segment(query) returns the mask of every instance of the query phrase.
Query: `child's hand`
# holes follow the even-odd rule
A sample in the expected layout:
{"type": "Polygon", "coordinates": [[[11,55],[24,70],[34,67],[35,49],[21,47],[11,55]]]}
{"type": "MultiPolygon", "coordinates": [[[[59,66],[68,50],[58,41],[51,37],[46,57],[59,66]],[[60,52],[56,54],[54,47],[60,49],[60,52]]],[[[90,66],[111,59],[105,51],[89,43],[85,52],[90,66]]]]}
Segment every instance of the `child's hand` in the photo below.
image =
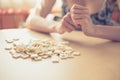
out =
{"type": "Polygon", "coordinates": [[[72,14],[68,13],[63,17],[61,26],[64,30],[66,32],[70,32],[76,29],[78,26],[75,25],[72,20],[71,15],[72,14]]]}
{"type": "Polygon", "coordinates": [[[74,4],[72,8],[71,7],[71,12],[70,10],[72,20],[76,26],[79,25],[81,26],[83,32],[87,35],[89,35],[92,31],[93,33],[93,26],[94,26],[90,17],[90,14],[88,8],[85,7],[77,4],[74,4]]]}

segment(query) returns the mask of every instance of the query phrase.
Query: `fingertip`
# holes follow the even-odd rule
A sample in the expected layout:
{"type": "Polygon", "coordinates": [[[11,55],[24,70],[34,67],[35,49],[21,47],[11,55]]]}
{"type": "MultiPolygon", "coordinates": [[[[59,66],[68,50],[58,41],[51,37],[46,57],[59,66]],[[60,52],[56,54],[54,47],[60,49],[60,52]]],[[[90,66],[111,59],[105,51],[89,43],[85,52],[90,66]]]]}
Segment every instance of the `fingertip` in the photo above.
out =
{"type": "Polygon", "coordinates": [[[66,32],[64,31],[61,31],[57,33],[61,34],[64,34],[66,32]]]}
{"type": "Polygon", "coordinates": [[[73,4],[72,8],[71,9],[81,8],[82,9],[89,9],[87,7],[79,4],[74,3],[76,4],[73,4]]]}
{"type": "Polygon", "coordinates": [[[68,12],[66,15],[67,18],[70,18],[71,16],[71,12],[68,12]]]}
{"type": "Polygon", "coordinates": [[[73,4],[72,8],[70,9],[72,9],[76,8],[78,4],[73,4]]]}
{"type": "Polygon", "coordinates": [[[61,26],[58,30],[59,35],[60,34],[64,34],[65,32],[65,30],[63,26],[61,26]]]}
{"type": "Polygon", "coordinates": [[[80,5],[76,3],[74,4],[72,5],[74,6],[78,6],[80,5]]]}

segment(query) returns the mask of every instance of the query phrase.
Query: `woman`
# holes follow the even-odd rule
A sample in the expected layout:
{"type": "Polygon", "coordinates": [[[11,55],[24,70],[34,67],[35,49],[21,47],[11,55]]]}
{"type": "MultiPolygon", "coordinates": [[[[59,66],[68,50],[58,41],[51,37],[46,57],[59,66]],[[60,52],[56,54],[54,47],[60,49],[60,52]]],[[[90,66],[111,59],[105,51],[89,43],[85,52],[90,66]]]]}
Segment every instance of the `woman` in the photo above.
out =
{"type": "Polygon", "coordinates": [[[105,5],[100,11],[100,8],[98,12],[94,11],[91,12],[88,6],[86,6],[88,5],[84,6],[78,4],[74,4],[71,9],[69,14],[68,14],[63,18],[62,27],[64,27],[66,29],[74,30],[78,28],[82,28],[82,30],[86,35],[96,37],[103,38],[111,40],[120,41],[120,26],[111,26],[111,20],[110,20],[112,15],[112,11],[114,7],[114,5],[119,4],[119,1],[115,0],[105,0],[104,6],[105,5]],[[76,26],[72,26],[70,22],[69,24],[70,20],[72,22],[73,20],[73,24],[77,25],[76,26]],[[70,28],[66,26],[71,26],[71,28],[70,28]]]}

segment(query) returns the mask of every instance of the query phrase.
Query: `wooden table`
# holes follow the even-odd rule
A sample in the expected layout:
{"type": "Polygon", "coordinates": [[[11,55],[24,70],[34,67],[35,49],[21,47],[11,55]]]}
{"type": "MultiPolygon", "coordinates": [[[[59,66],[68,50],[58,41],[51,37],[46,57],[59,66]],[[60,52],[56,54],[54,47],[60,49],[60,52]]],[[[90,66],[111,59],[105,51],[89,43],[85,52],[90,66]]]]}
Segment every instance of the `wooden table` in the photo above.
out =
{"type": "Polygon", "coordinates": [[[120,43],[118,42],[110,42],[112,41],[96,38],[88,37],[83,34],[80,32],[73,32],[69,34],[67,33],[63,35],[53,34],[53,33],[50,35],[36,32],[26,29],[9,29],[7,30],[0,30],[0,80],[120,80],[120,43]],[[12,58],[10,54],[6,51],[4,49],[6,45],[5,40],[6,39],[11,38],[16,36],[21,38],[19,39],[27,40],[31,38],[39,39],[42,38],[48,38],[58,40],[64,39],[70,42],[70,46],[76,50],[81,52],[81,56],[76,57],[72,59],[62,60],[58,63],[53,63],[49,60],[45,60],[37,62],[34,62],[28,59],[29,60],[17,59],[17,60],[12,58]]]}

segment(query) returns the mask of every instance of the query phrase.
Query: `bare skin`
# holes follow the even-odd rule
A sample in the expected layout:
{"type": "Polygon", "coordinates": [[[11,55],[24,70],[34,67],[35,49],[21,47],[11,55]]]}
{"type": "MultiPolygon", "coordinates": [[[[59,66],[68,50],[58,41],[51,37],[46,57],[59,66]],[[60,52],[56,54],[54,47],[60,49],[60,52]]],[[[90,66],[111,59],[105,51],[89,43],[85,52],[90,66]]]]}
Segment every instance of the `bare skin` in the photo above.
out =
{"type": "MultiPolygon", "coordinates": [[[[33,8],[33,10],[27,20],[27,24],[29,25],[28,28],[38,31],[50,33],[51,32],[56,32],[60,33],[69,32],[76,30],[77,28],[81,28],[84,33],[89,36],[102,38],[112,40],[120,41],[120,26],[111,26],[99,25],[95,25],[93,24],[91,19],[90,16],[93,13],[95,13],[99,11],[100,9],[101,11],[101,6],[97,6],[100,4],[100,5],[104,5],[104,1],[106,0],[67,0],[68,2],[68,6],[71,8],[70,13],[66,14],[63,18],[61,22],[49,21],[45,20],[45,18],[50,12],[56,0],[42,0],[43,2],[42,1],[42,6],[37,7],[33,8]],[[52,4],[49,4],[50,3],[52,4]]],[[[120,0],[117,1],[119,1],[118,4],[120,1],[120,0]]]]}
{"type": "MultiPolygon", "coordinates": [[[[65,27],[62,23],[62,22],[58,22],[60,23],[53,21],[49,21],[45,20],[46,16],[49,14],[52,9],[54,4],[55,4],[56,0],[41,0],[41,2],[38,2],[34,8],[32,9],[30,14],[26,22],[28,28],[36,31],[44,32],[48,33],[53,32],[63,33],[66,32],[70,32],[72,31],[70,27],[70,30],[69,28],[65,28],[66,26],[66,24],[70,23],[72,21],[68,22],[70,21],[66,21],[69,23],[65,23],[64,21],[65,25],[65,27]]],[[[98,1],[94,0],[66,0],[67,2],[68,7],[71,8],[74,3],[80,3],[81,5],[85,5],[90,4],[87,6],[91,6],[91,10],[92,9],[95,10],[92,12],[96,12],[98,11],[100,7],[96,7],[96,9],[92,8],[92,7],[95,7],[91,5],[94,3],[90,3],[94,1],[95,5],[96,3],[97,5],[98,1]]],[[[102,5],[104,0],[99,0],[99,3],[101,5],[102,5]]],[[[65,19],[63,17],[63,20],[62,21],[65,19]]],[[[68,27],[70,26],[68,25],[67,25],[68,27]]]]}
{"type": "Polygon", "coordinates": [[[81,25],[79,26],[83,29],[82,30],[86,35],[96,37],[107,39],[116,41],[120,41],[120,36],[119,38],[120,34],[120,26],[111,26],[99,25],[95,25],[93,24],[91,19],[90,16],[89,9],[86,7],[79,5],[75,4],[71,9],[71,17],[74,23],[74,24],[79,25],[81,25]]]}

